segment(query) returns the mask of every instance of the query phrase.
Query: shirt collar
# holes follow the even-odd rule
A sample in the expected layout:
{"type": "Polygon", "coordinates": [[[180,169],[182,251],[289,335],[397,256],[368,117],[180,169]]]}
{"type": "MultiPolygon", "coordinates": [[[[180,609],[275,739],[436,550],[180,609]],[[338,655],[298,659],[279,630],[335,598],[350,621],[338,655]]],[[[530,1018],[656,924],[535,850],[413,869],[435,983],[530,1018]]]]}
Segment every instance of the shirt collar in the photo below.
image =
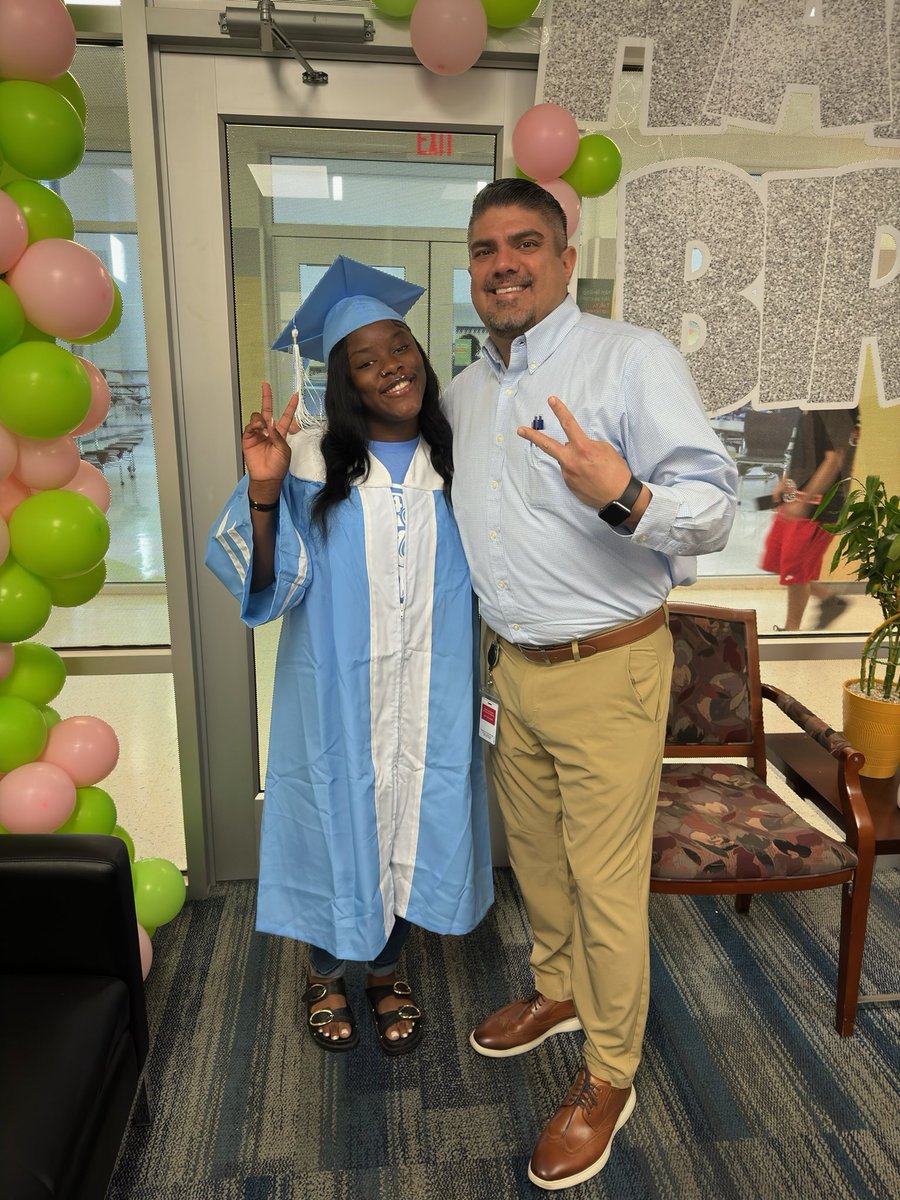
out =
{"type": "MultiPolygon", "coordinates": [[[[511,362],[517,346],[524,341],[528,369],[532,372],[546,361],[580,319],[581,313],[574,299],[568,294],[559,306],[540,322],[512,343],[511,362]]],[[[499,379],[506,372],[507,368],[492,340],[488,337],[483,347],[483,354],[499,379]]]]}

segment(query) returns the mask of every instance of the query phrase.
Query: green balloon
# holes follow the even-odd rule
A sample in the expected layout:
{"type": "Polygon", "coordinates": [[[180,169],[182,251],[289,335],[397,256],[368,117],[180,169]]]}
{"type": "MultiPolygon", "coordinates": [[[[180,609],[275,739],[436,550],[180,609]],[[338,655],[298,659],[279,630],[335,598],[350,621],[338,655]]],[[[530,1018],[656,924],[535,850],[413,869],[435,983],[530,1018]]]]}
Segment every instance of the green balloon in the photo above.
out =
{"type": "Polygon", "coordinates": [[[173,919],[181,909],[185,900],[186,890],[183,877],[179,869],[170,861],[158,858],[136,860],[132,871],[135,888],[135,907],[138,921],[145,929],[149,926],[156,927],[173,919]]]}
{"type": "Polygon", "coordinates": [[[113,279],[114,297],[112,308],[109,316],[102,326],[95,332],[87,336],[70,340],[75,344],[93,344],[106,339],[116,330],[121,320],[123,309],[123,301],[120,289],[113,279]]]}
{"type": "Polygon", "coordinates": [[[10,163],[4,162],[0,154],[0,187],[4,187],[11,181],[27,177],[22,173],[16,170],[10,163]]]}
{"type": "Polygon", "coordinates": [[[48,731],[61,720],[60,714],[56,710],[46,704],[41,710],[48,731]]]}
{"type": "Polygon", "coordinates": [[[45,748],[48,732],[40,710],[33,704],[19,697],[3,696],[0,700],[0,772],[5,773],[39,758],[45,748]]]}
{"type": "Polygon", "coordinates": [[[76,787],[76,803],[72,815],[56,832],[65,833],[92,833],[110,835],[115,831],[117,817],[115,804],[109,794],[102,789],[94,786],[76,787]]]}
{"type": "Polygon", "coordinates": [[[373,6],[381,13],[388,16],[396,18],[408,18],[411,16],[416,0],[373,0],[373,6]]]}
{"type": "Polygon", "coordinates": [[[4,281],[0,279],[0,356],[19,342],[23,336],[25,325],[25,319],[24,312],[18,298],[11,288],[4,281]]]}
{"type": "Polygon", "coordinates": [[[603,134],[587,134],[580,139],[578,150],[572,164],[561,176],[581,196],[593,197],[605,194],[615,185],[621,172],[622,160],[618,145],[603,134]]]}
{"type": "Polygon", "coordinates": [[[22,566],[37,576],[56,579],[80,575],[95,568],[108,551],[110,537],[109,526],[105,515],[93,501],[78,493],[64,489],[53,489],[33,494],[21,502],[13,512],[9,520],[10,548],[22,566]]]}
{"type": "Polygon", "coordinates": [[[72,105],[78,115],[83,126],[86,122],[87,108],[83,91],[71,72],[67,72],[51,81],[48,85],[65,97],[72,105]]]}
{"type": "Polygon", "coordinates": [[[63,688],[66,677],[65,667],[60,656],[48,646],[34,642],[21,642],[14,647],[14,665],[8,675],[0,681],[0,696],[14,696],[26,700],[40,708],[56,697],[63,688]]]}
{"type": "Polygon", "coordinates": [[[58,607],[69,608],[77,607],[90,601],[101,591],[106,579],[107,570],[105,561],[101,561],[92,569],[82,574],[68,578],[48,578],[46,582],[49,588],[53,605],[58,607]]]}
{"type": "Polygon", "coordinates": [[[134,859],[135,849],[133,840],[130,834],[121,826],[116,824],[112,831],[112,835],[118,837],[125,842],[130,859],[133,863],[134,859]]]}
{"type": "Polygon", "coordinates": [[[44,625],[49,617],[52,605],[49,589],[44,581],[22,567],[10,553],[0,568],[0,641],[13,642],[25,641],[35,635],[44,625]]]}
{"type": "Polygon", "coordinates": [[[25,321],[23,334],[20,340],[33,342],[37,341],[56,344],[56,339],[53,335],[39,329],[30,323],[26,316],[25,321]]]}
{"type": "Polygon", "coordinates": [[[510,28],[519,25],[530,18],[538,7],[538,0],[481,0],[487,19],[488,25],[497,28],[510,28]]]}
{"type": "Polygon", "coordinates": [[[49,188],[32,179],[17,179],[7,184],[2,188],[16,203],[24,215],[29,231],[28,244],[47,238],[59,238],[67,240],[74,240],[75,227],[71,212],[60,196],[49,188]]]}
{"type": "Polygon", "coordinates": [[[7,163],[23,175],[36,179],[58,179],[71,173],[82,160],[85,149],[84,126],[72,104],[58,91],[47,85],[30,81],[13,80],[0,83],[0,145],[7,163]]]}
{"type": "Polygon", "coordinates": [[[38,439],[51,439],[71,433],[83,420],[89,410],[91,399],[91,386],[88,374],[75,355],[52,342],[23,341],[0,356],[0,421],[15,434],[38,439]]]}

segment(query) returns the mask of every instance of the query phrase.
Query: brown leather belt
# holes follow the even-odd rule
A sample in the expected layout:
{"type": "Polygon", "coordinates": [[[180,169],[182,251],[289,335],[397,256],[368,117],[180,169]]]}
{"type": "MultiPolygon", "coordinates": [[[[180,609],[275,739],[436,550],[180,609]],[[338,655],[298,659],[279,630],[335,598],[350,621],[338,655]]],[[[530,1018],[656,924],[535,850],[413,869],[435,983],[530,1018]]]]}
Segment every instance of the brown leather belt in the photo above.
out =
{"type": "Polygon", "coordinates": [[[515,644],[515,648],[528,660],[537,663],[552,664],[589,657],[600,652],[621,647],[646,637],[666,623],[666,610],[662,606],[643,617],[573,642],[545,647],[533,647],[515,644]]]}

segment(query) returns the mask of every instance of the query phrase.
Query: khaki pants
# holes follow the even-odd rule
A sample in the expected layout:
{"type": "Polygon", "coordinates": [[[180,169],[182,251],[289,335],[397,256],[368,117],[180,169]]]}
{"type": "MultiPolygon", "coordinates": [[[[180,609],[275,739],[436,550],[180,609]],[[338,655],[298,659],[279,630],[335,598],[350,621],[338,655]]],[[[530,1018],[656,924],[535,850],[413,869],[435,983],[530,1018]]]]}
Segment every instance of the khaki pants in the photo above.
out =
{"type": "MultiPolygon", "coordinates": [[[[584,1056],[590,1071],[618,1088],[630,1085],[639,1061],[649,997],[648,893],[652,831],[659,783],[672,669],[672,639],[665,625],[639,641],[576,661],[553,664],[531,663],[504,639],[493,677],[500,704],[497,741],[489,757],[513,867],[533,931],[532,966],[538,991],[555,1001],[572,998],[585,1032],[584,1056]]],[[[485,631],[485,649],[494,636],[485,631]]]]}

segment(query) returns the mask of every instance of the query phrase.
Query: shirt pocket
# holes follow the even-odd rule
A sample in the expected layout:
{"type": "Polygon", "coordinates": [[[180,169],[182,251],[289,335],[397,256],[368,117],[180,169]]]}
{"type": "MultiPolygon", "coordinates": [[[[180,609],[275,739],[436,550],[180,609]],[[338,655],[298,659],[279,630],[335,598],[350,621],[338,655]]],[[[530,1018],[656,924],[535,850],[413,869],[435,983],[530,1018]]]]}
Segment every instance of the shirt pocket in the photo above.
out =
{"type": "Polygon", "coordinates": [[[525,471],[524,492],[526,500],[530,508],[547,510],[558,509],[561,501],[561,492],[566,486],[563,481],[560,465],[556,460],[533,444],[529,444],[525,471]]]}

